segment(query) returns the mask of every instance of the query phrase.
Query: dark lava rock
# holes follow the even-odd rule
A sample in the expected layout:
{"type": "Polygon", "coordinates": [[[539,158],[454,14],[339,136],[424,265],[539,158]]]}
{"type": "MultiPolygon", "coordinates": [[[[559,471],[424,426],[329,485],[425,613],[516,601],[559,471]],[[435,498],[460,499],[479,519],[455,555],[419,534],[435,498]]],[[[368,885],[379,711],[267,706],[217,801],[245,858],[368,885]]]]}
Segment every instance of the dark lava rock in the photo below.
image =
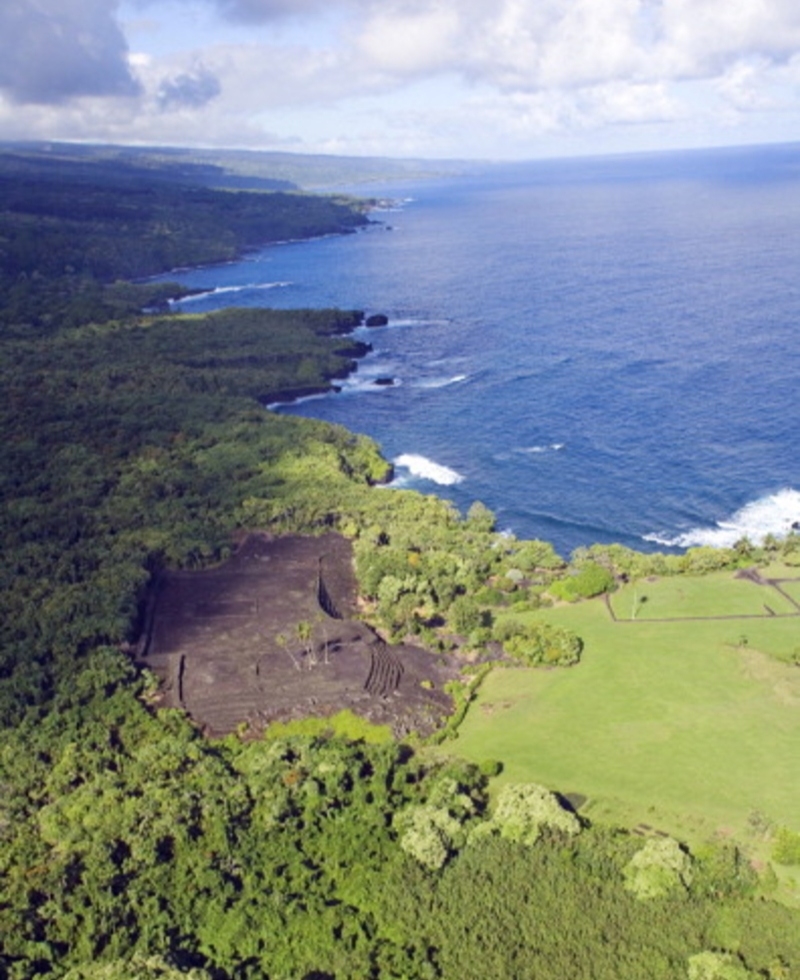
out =
{"type": "Polygon", "coordinates": [[[353,358],[357,358],[364,357],[374,349],[371,343],[361,341],[357,341],[351,345],[334,350],[334,354],[338,356],[353,358]]]}
{"type": "Polygon", "coordinates": [[[382,314],[373,314],[366,318],[365,323],[367,327],[374,327],[385,326],[389,323],[387,315],[382,314]]]}

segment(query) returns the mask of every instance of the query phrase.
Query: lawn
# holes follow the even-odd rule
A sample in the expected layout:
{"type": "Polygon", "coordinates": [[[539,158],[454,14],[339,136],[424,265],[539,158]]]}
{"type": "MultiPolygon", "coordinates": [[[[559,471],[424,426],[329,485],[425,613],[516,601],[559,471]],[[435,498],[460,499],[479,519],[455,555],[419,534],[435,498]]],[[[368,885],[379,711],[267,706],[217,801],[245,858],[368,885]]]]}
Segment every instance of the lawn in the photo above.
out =
{"type": "MultiPolygon", "coordinates": [[[[590,798],[584,811],[590,818],[632,825],[642,821],[695,842],[717,832],[746,839],[754,812],[762,813],[771,821],[800,831],[800,781],[797,776],[800,753],[800,669],[769,655],[787,656],[800,641],[800,619],[771,617],[748,620],[650,622],[645,618],[613,624],[601,599],[547,611],[548,620],[573,628],[586,642],[582,663],[574,668],[496,670],[485,681],[460,730],[456,751],[472,760],[500,759],[504,764],[503,781],[537,781],[564,793],[577,792],[590,798]]],[[[698,596],[687,597],[685,607],[714,613],[713,599],[721,585],[705,579],[681,579],[685,590],[698,585],[698,596]]],[[[678,592],[645,584],[664,609],[673,609],[678,592]]],[[[735,581],[760,593],[764,587],[735,581]]],[[[721,588],[726,607],[730,592],[721,588]]]]}
{"type": "Polygon", "coordinates": [[[703,617],[784,615],[798,613],[797,608],[783,595],[773,587],[737,577],[728,571],[700,577],[678,576],[638,582],[621,588],[611,596],[611,604],[617,619],[670,619],[703,617]]]}
{"type": "Polygon", "coordinates": [[[781,588],[796,602],[800,605],[800,577],[789,581],[781,581],[781,588]]]}

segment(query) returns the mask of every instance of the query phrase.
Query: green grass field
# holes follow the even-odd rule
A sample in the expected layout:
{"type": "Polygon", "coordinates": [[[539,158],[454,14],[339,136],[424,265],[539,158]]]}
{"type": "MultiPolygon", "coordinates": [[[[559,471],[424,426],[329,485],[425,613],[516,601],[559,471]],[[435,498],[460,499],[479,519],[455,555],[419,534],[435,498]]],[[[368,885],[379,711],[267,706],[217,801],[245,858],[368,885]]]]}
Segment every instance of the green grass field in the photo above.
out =
{"type": "MultiPolygon", "coordinates": [[[[696,578],[679,576],[635,583],[624,587],[611,595],[611,605],[618,619],[670,619],[704,617],[786,615],[798,613],[798,608],[775,588],[733,576],[729,571],[696,578]]],[[[800,583],[788,582],[782,586],[792,596],[791,587],[800,583]]]]}
{"type": "MultiPolygon", "coordinates": [[[[583,811],[593,820],[606,820],[630,826],[642,821],[694,842],[718,833],[752,843],[752,815],[758,811],[776,824],[800,830],[800,669],[776,658],[787,657],[800,643],[800,617],[654,622],[640,612],[635,622],[612,622],[603,600],[597,599],[536,614],[577,631],[586,644],[581,664],[570,669],[497,669],[485,681],[460,730],[455,749],[472,760],[500,759],[504,764],[503,781],[538,781],[563,793],[578,792],[590,798],[583,811]]],[[[666,579],[638,585],[666,619],[682,615],[730,615],[738,596],[746,610],[753,611],[767,590],[773,607],[776,592],[723,574],[697,578],[666,579]]],[[[614,596],[615,608],[630,610],[633,586],[614,596]]]]}
{"type": "Polygon", "coordinates": [[[800,604],[800,577],[796,580],[783,582],[781,586],[784,591],[791,596],[794,601],[800,604]]]}

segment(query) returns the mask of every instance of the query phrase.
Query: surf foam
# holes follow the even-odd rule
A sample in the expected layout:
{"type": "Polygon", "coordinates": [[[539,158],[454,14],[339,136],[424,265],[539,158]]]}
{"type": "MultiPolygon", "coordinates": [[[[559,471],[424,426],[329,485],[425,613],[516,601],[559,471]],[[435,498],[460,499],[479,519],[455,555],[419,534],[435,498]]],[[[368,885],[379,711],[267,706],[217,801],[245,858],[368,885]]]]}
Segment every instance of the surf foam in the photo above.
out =
{"type": "Polygon", "coordinates": [[[405,468],[414,476],[434,482],[440,485],[448,486],[463,482],[463,476],[453,469],[430,460],[419,454],[401,454],[393,460],[395,465],[405,468]]]}
{"type": "Polygon", "coordinates": [[[565,448],[565,444],[561,443],[554,443],[546,445],[536,445],[528,447],[522,447],[517,451],[527,454],[539,454],[549,452],[556,452],[565,448]]]}
{"type": "Polygon", "coordinates": [[[783,537],[791,531],[793,525],[800,520],[800,492],[792,488],[785,488],[775,493],[748,503],[728,519],[719,521],[714,527],[697,527],[672,537],[664,532],[645,535],[644,540],[666,546],[687,548],[696,546],[731,547],[744,537],[757,544],[770,534],[776,537],[783,537]]]}
{"type": "Polygon", "coordinates": [[[434,378],[427,380],[421,380],[415,383],[415,387],[427,389],[436,389],[450,386],[455,384],[459,384],[469,379],[468,375],[462,374],[449,377],[434,378]]]}
{"type": "Polygon", "coordinates": [[[179,305],[203,300],[210,296],[242,292],[250,290],[266,290],[278,288],[282,288],[290,286],[291,282],[269,282],[267,283],[254,283],[243,285],[217,287],[187,296],[168,300],[169,305],[179,305]]]}

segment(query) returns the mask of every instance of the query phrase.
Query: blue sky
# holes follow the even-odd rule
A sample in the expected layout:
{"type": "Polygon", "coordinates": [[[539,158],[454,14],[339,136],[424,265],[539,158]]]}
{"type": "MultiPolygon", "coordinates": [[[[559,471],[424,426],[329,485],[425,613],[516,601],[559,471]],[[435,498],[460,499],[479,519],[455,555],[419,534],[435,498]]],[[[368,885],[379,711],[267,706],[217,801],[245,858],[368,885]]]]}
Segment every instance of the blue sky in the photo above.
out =
{"type": "Polygon", "coordinates": [[[0,138],[75,140],[252,148],[338,154],[502,159],[800,140],[800,4],[795,0],[165,0],[3,0],[0,9],[0,138]]]}

